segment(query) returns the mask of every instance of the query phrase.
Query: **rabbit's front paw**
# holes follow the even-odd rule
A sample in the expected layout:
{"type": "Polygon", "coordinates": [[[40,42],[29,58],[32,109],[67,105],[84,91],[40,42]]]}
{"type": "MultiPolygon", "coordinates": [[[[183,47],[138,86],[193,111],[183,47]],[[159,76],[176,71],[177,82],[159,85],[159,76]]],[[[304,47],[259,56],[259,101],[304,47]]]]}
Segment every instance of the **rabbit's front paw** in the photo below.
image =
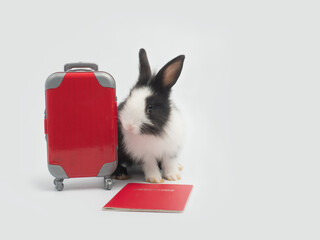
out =
{"type": "Polygon", "coordinates": [[[157,162],[154,160],[155,161],[148,160],[150,161],[145,161],[142,167],[143,167],[144,175],[145,173],[145,178],[147,182],[156,183],[161,183],[165,181],[162,178],[160,170],[159,170],[157,162]]]}
{"type": "Polygon", "coordinates": [[[169,173],[165,173],[165,178],[170,181],[175,181],[181,179],[181,177],[179,173],[177,172],[167,172],[169,173]]]}
{"type": "Polygon", "coordinates": [[[146,181],[152,183],[163,183],[164,181],[160,175],[160,177],[158,176],[148,176],[147,178],[146,176],[146,181]]]}

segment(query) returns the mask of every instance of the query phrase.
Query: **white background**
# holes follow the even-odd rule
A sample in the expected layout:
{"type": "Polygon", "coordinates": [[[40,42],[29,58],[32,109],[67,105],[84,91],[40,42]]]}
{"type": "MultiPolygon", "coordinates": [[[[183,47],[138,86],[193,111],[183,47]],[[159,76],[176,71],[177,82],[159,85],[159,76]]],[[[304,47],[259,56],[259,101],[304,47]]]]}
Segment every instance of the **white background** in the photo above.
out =
{"type": "MultiPolygon", "coordinates": [[[[2,1],[0,8],[1,123],[0,180],[0,201],[1,239],[67,239],[196,239],[319,239],[320,211],[319,203],[320,117],[319,111],[320,49],[320,7],[318,1],[143,1],[30,1],[2,1]],[[185,53],[186,57],[183,73],[174,88],[173,97],[185,116],[188,128],[188,137],[180,158],[184,167],[181,183],[193,184],[194,188],[184,213],[179,214],[118,212],[102,211],[102,206],[128,182],[116,182],[112,191],[104,191],[101,178],[65,180],[65,191],[59,192],[53,190],[52,178],[47,169],[46,148],[43,125],[44,97],[44,82],[51,73],[62,70],[63,65],[68,62],[87,61],[97,63],[101,70],[110,72],[117,81],[117,96],[122,101],[136,80],[138,73],[138,50],[142,47],[146,48],[152,69],[158,69],[175,56],[185,53]]],[[[143,176],[137,172],[130,181],[143,181],[143,176]]]]}

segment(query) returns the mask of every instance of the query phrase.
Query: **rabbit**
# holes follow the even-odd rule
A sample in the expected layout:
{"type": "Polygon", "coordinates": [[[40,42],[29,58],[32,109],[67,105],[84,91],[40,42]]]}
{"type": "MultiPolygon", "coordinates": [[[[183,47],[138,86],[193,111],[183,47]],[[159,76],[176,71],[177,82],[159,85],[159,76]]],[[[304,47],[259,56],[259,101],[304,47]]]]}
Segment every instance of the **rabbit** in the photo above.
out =
{"type": "Polygon", "coordinates": [[[157,74],[152,74],[150,68],[146,52],[143,48],[139,50],[139,79],[131,90],[129,95],[118,107],[118,140],[119,144],[118,155],[118,166],[114,174],[114,178],[119,179],[125,179],[129,178],[126,166],[133,164],[137,164],[141,165],[143,171],[147,182],[156,183],[161,183],[164,181],[160,171],[160,165],[163,171],[164,178],[171,181],[181,179],[179,171],[183,168],[178,162],[177,156],[183,144],[184,136],[184,123],[179,111],[170,99],[171,88],[175,85],[181,73],[185,57],[181,55],[168,62],[157,74]]]}

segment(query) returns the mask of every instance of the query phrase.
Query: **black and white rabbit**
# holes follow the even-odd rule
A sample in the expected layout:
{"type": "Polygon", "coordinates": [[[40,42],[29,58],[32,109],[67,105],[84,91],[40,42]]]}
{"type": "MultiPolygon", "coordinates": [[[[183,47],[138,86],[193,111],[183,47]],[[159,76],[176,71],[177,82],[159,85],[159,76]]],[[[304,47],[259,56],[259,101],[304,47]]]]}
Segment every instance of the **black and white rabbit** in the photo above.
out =
{"type": "Polygon", "coordinates": [[[172,181],[180,179],[179,171],[182,167],[178,162],[177,156],[184,139],[184,125],[182,119],[178,110],[170,99],[171,88],[175,84],[181,73],[185,56],[181,55],[168,62],[156,75],[152,74],[150,68],[145,49],[140,49],[139,53],[140,67],[140,74],[137,82],[131,90],[129,95],[118,107],[118,128],[119,144],[118,155],[119,163],[114,175],[116,179],[125,179],[129,177],[125,166],[126,164],[137,163],[141,165],[147,182],[159,183],[164,182],[159,167],[160,164],[165,178],[172,181]]]}

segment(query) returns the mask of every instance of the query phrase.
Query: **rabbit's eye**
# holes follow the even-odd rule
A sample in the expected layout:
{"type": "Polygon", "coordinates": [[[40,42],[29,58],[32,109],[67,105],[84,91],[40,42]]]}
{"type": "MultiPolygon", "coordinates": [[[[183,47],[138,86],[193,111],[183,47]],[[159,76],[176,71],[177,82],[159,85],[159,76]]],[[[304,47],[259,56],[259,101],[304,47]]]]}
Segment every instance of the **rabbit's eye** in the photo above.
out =
{"type": "Polygon", "coordinates": [[[150,103],[148,106],[147,104],[147,108],[146,111],[148,114],[152,112],[153,107],[150,103]]]}

